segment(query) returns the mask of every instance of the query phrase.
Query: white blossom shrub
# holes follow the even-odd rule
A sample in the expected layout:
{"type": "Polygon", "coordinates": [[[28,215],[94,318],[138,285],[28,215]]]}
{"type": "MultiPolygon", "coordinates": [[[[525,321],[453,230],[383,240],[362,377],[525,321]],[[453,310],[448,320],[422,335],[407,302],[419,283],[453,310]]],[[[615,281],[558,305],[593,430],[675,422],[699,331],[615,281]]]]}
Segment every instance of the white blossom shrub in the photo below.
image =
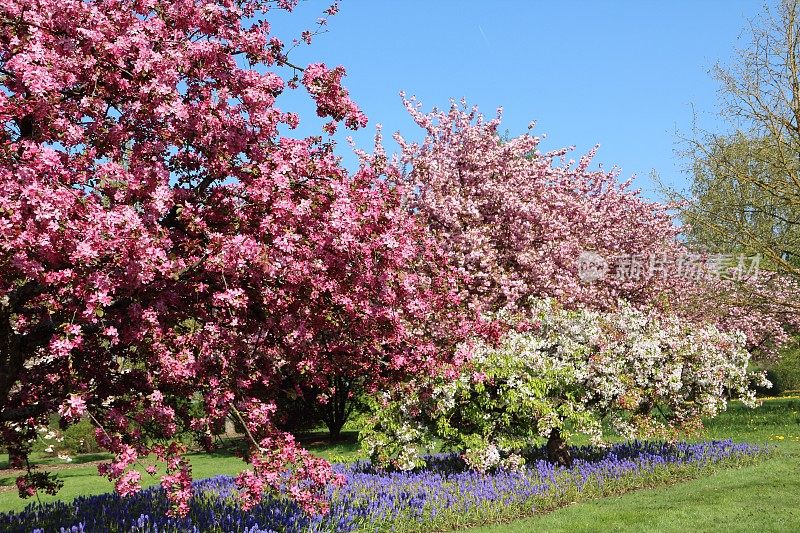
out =
{"type": "MultiPolygon", "coordinates": [[[[615,311],[566,310],[552,300],[535,301],[528,315],[499,317],[503,323],[512,325],[497,343],[477,342],[463,348],[470,355],[460,367],[449,367],[436,375],[420,376],[376,400],[375,413],[368,428],[362,432],[363,445],[375,463],[406,470],[421,464],[420,453],[438,442],[446,449],[461,451],[466,462],[475,469],[520,468],[524,462],[521,453],[540,437],[548,437],[554,429],[564,436],[574,433],[588,434],[594,444],[603,444],[603,422],[625,438],[656,438],[672,440],[702,429],[701,417],[712,417],[726,408],[728,400],[736,397],[752,407],[755,401],[748,365],[750,359],[744,334],[720,332],[713,324],[704,326],[638,309],[621,302],[615,311]]],[[[757,379],[768,384],[763,374],[757,379]]]]}

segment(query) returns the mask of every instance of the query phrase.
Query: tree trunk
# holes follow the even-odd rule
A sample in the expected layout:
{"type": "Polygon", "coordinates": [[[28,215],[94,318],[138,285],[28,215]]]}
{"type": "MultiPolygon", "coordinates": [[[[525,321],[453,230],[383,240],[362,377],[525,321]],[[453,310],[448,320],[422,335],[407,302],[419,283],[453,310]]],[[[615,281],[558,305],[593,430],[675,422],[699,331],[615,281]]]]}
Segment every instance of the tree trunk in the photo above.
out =
{"type": "Polygon", "coordinates": [[[560,429],[552,429],[546,446],[548,459],[551,462],[568,468],[572,466],[573,461],[568,447],[562,437],[561,438],[560,429]]]}
{"type": "Polygon", "coordinates": [[[339,377],[334,377],[335,388],[335,392],[324,407],[323,416],[323,420],[328,428],[331,440],[339,439],[342,428],[347,421],[352,407],[349,397],[350,385],[346,379],[339,377]]]}
{"type": "Polygon", "coordinates": [[[330,439],[333,440],[338,440],[341,434],[341,430],[346,420],[326,420],[326,425],[329,431],[330,439]]]}
{"type": "Polygon", "coordinates": [[[237,430],[234,420],[230,416],[225,418],[224,425],[224,431],[223,433],[225,437],[235,437],[241,435],[237,430]]]}
{"type": "Polygon", "coordinates": [[[9,467],[15,469],[26,468],[26,458],[24,453],[20,450],[14,447],[8,447],[9,463],[9,467]]]}

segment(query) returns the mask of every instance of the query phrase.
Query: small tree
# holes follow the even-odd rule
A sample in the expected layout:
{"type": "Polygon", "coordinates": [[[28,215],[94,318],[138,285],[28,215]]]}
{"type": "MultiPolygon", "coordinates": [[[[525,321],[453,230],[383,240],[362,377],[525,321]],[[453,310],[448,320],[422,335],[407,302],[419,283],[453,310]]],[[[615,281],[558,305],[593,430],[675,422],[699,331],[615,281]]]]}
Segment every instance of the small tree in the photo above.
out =
{"type": "Polygon", "coordinates": [[[527,134],[501,141],[498,133],[500,114],[493,120],[485,120],[476,109],[453,103],[448,111],[421,112],[413,100],[405,100],[406,108],[427,136],[420,145],[396,136],[402,150],[400,162],[406,166],[406,180],[418,193],[413,203],[443,248],[450,253],[452,264],[469,278],[464,297],[485,311],[523,307],[531,297],[554,297],[568,305],[613,307],[620,298],[633,302],[653,303],[676,282],[669,271],[659,268],[640,276],[616,276],[614,260],[637,259],[647,269],[652,256],[675,256],[681,251],[675,239],[678,232],[666,206],[646,201],[628,183],[618,183],[618,172],[591,171],[592,151],[576,162],[567,160],[568,149],[540,153],[540,138],[527,134]],[[581,259],[589,252],[610,269],[589,280],[581,276],[581,259]]]}
{"type": "MultiPolygon", "coordinates": [[[[335,385],[327,380],[341,370],[356,371],[377,387],[415,370],[435,368],[442,353],[440,336],[457,332],[451,275],[426,230],[408,212],[405,189],[367,166],[349,176],[323,137],[295,138],[283,136],[298,125],[298,116],[275,105],[282,92],[303,86],[317,106],[317,115],[330,119],[324,130],[362,127],[367,121],[340,83],[345,70],[314,63],[301,68],[289,62],[287,46],[270,30],[270,9],[292,10],[297,1],[48,1],[12,0],[0,6],[0,386],[0,433],[3,444],[25,456],[37,427],[58,412],[66,425],[88,415],[97,426],[97,442],[115,455],[101,470],[123,495],[139,490],[140,473],[131,466],[151,453],[165,460],[161,478],[177,515],[186,513],[191,490],[189,466],[173,438],[180,427],[195,430],[207,447],[215,424],[231,416],[249,436],[251,469],[238,477],[245,508],[257,502],[265,488],[289,491],[307,511],[325,510],[324,485],[339,480],[326,463],[298,447],[291,436],[276,429],[276,399],[285,380],[305,380],[322,390],[335,385]]],[[[57,487],[45,474],[30,472],[16,480],[22,496],[57,487]]],[[[310,30],[298,40],[311,42],[310,30]]]]}
{"type": "MultiPolygon", "coordinates": [[[[409,142],[399,135],[401,175],[417,194],[412,197],[412,205],[450,257],[451,266],[467,278],[461,294],[473,307],[494,316],[502,312],[524,312],[538,298],[553,298],[569,309],[612,311],[623,302],[637,309],[677,316],[699,330],[714,326],[727,333],[745,332],[747,349],[768,349],[787,341],[785,308],[744,301],[740,283],[730,277],[716,276],[714,270],[726,273],[727,265],[712,266],[703,256],[697,264],[688,264],[698,273],[686,272],[686,266],[695,255],[678,238],[680,230],[673,222],[669,206],[647,201],[627,183],[618,183],[618,173],[589,170],[594,150],[576,162],[567,160],[568,149],[542,153],[538,150],[540,139],[529,134],[502,140],[498,134],[500,115],[488,121],[475,109],[453,102],[448,110],[423,113],[413,100],[404,100],[409,113],[426,134],[422,143],[409,142]]],[[[755,277],[744,282],[750,287],[758,287],[766,296],[777,289],[767,278],[755,277]]],[[[561,425],[546,426],[553,451],[563,449],[561,425]]]]}
{"type": "Polygon", "coordinates": [[[318,417],[327,426],[331,438],[335,440],[340,437],[342,429],[350,418],[354,410],[358,407],[359,397],[366,389],[363,378],[353,378],[336,373],[329,381],[330,387],[327,392],[314,395],[313,391],[309,393],[314,403],[314,407],[318,417]]]}
{"type": "MultiPolygon", "coordinates": [[[[750,255],[765,253],[765,246],[774,251],[791,266],[798,262],[796,251],[800,249],[800,205],[778,201],[773,194],[766,193],[765,188],[781,188],[785,170],[775,166],[779,158],[774,152],[774,144],[770,139],[755,138],[739,132],[731,136],[717,136],[703,148],[709,152],[706,156],[697,155],[693,163],[693,179],[690,199],[684,203],[680,213],[683,223],[688,227],[687,236],[689,243],[696,248],[722,253],[736,251],[750,255]]],[[[770,251],[767,257],[772,258],[776,255],[770,251]]]]}

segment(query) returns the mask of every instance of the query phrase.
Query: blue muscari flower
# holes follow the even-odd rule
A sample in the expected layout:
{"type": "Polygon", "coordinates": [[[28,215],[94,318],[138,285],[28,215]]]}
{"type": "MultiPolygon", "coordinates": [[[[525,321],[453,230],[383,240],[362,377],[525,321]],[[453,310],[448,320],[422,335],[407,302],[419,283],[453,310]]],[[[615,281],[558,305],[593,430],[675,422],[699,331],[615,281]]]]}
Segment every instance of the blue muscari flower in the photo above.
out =
{"type": "Polygon", "coordinates": [[[69,533],[124,531],[143,533],[178,533],[214,530],[235,533],[258,533],[299,531],[322,532],[345,532],[360,529],[386,530],[397,520],[410,520],[424,523],[450,514],[510,505],[521,505],[532,509],[533,496],[557,496],[572,488],[582,491],[591,482],[601,488],[607,483],[627,476],[651,472],[664,465],[702,465],[730,458],[752,456],[764,452],[763,448],[747,444],[735,444],[729,440],[690,444],[634,441],[615,445],[605,450],[585,446],[573,448],[574,466],[569,470],[547,462],[542,448],[529,451],[527,467],[523,472],[499,471],[489,474],[471,471],[457,454],[437,454],[427,457],[427,467],[408,472],[378,470],[366,461],[334,466],[336,472],[345,475],[347,483],[344,487],[328,490],[331,501],[330,513],[324,516],[306,516],[296,504],[283,497],[267,497],[256,507],[245,513],[236,504],[236,487],[232,477],[222,476],[196,481],[189,514],[184,518],[170,518],[165,515],[168,505],[162,489],[156,486],[124,499],[113,493],[75,499],[72,503],[32,504],[20,513],[0,513],[0,532],[69,533]]]}

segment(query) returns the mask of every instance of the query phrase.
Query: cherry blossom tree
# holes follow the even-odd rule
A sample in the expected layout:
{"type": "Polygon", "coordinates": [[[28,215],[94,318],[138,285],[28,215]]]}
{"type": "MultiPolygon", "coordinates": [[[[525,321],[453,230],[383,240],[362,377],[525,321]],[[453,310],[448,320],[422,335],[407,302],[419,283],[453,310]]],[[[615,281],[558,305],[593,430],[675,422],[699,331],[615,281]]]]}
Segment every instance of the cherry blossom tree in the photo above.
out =
{"type": "MultiPolygon", "coordinates": [[[[186,513],[191,470],[174,435],[193,430],[205,446],[211,446],[211,428],[228,416],[240,422],[251,442],[251,469],[238,476],[245,508],[257,502],[265,490],[282,488],[308,511],[325,510],[321,487],[338,480],[327,463],[310,455],[276,427],[275,398],[286,381],[306,380],[321,390],[332,387],[330,375],[367,376],[374,387],[410,372],[433,367],[460,324],[453,277],[426,228],[410,215],[405,187],[365,163],[353,176],[343,170],[326,135],[341,125],[356,130],[367,121],[341,84],[344,70],[317,63],[300,67],[289,62],[288,50],[312,39],[338,7],[328,7],[316,30],[305,31],[291,46],[279,40],[270,24],[273,10],[292,11],[298,0],[93,0],[9,0],[0,6],[0,356],[0,436],[3,445],[25,460],[37,428],[57,413],[65,425],[88,416],[97,427],[97,442],[116,455],[100,468],[122,495],[138,491],[142,465],[167,488],[174,515],[186,513]],[[282,92],[304,88],[327,123],[322,136],[289,138],[300,117],[276,106],[282,92]]],[[[57,481],[31,470],[16,481],[22,496],[57,488],[57,481]]]]}
{"type": "MultiPolygon", "coordinates": [[[[425,134],[422,142],[412,142],[397,133],[400,154],[393,164],[414,193],[411,207],[425,220],[442,248],[448,252],[453,267],[465,278],[461,295],[473,308],[487,314],[526,312],[540,298],[553,298],[568,309],[614,312],[621,302],[645,313],[656,312],[666,319],[680,319],[697,332],[716,327],[724,334],[737,335],[743,331],[746,349],[769,354],[788,339],[787,327],[798,325],[797,318],[763,298],[760,303],[742,300],[743,288],[759,286],[763,295],[789,289],[767,275],[734,279],[727,264],[714,265],[708,256],[690,251],[679,239],[680,228],[673,222],[670,206],[648,201],[628,181],[620,183],[618,171],[590,170],[594,149],[577,161],[568,160],[569,149],[540,152],[541,139],[528,133],[509,139],[500,138],[501,109],[494,119],[487,120],[475,109],[452,101],[447,111],[422,112],[420,104],[403,96],[406,108],[425,134]]],[[[564,448],[560,427],[538,425],[549,431],[549,447],[556,450],[564,448]]],[[[737,352],[723,349],[720,357],[741,360],[737,352]]],[[[499,342],[510,343],[507,332],[499,342]]]]}
{"type": "Polygon", "coordinates": [[[416,192],[413,207],[427,223],[441,245],[450,255],[453,266],[468,279],[461,295],[475,307],[486,312],[526,307],[532,298],[552,297],[570,308],[614,309],[620,301],[701,322],[713,323],[725,331],[742,330],[747,336],[748,348],[769,353],[789,339],[787,331],[799,325],[794,308],[779,303],[793,299],[786,294],[797,294],[796,284],[767,273],[750,272],[752,265],[747,263],[745,275],[731,275],[731,265],[687,247],[679,238],[681,228],[673,222],[672,206],[649,201],[631,187],[631,181],[619,182],[619,171],[590,170],[596,148],[576,161],[568,160],[569,149],[540,152],[541,138],[528,133],[505,140],[500,138],[501,110],[489,121],[475,109],[455,102],[445,111],[422,112],[420,103],[404,97],[404,103],[416,124],[424,130],[424,139],[417,143],[395,134],[400,147],[399,165],[406,181],[416,192]]]}
{"type": "Polygon", "coordinates": [[[493,120],[487,120],[474,108],[453,102],[449,110],[423,113],[413,99],[404,101],[409,113],[426,134],[423,142],[415,144],[396,134],[408,183],[419,191],[414,206],[428,222],[440,243],[450,252],[457,267],[471,279],[464,293],[474,304],[488,310],[519,307],[532,297],[554,297],[569,305],[613,306],[619,298],[638,302],[652,301],[664,285],[672,280],[661,270],[645,283],[633,276],[604,275],[588,284],[579,271],[581,254],[587,252],[609,262],[614,258],[673,253],[678,230],[673,226],[667,207],[644,200],[627,182],[619,183],[618,172],[589,171],[594,149],[577,162],[567,161],[568,149],[540,153],[540,138],[529,134],[501,141],[498,131],[501,121],[501,110],[493,120]]]}

